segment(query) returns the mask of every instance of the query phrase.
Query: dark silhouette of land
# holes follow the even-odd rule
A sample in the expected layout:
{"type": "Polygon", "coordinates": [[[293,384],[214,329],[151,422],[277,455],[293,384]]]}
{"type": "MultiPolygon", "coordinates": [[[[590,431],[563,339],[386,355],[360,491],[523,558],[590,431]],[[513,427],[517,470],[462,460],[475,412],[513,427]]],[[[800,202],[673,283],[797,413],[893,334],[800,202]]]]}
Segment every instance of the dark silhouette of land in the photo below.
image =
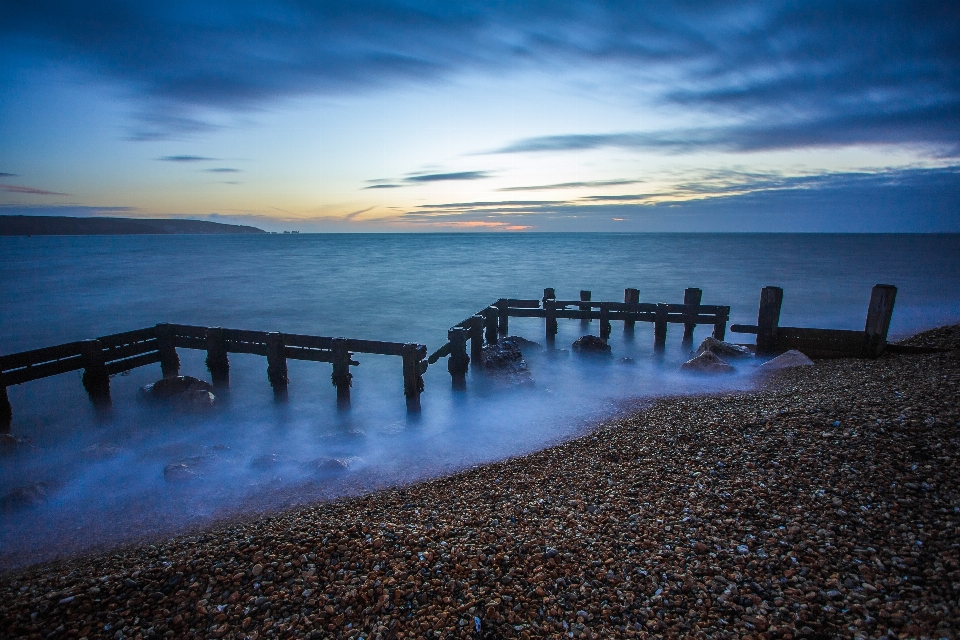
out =
{"type": "Polygon", "coordinates": [[[1,215],[0,220],[0,236],[47,235],[129,235],[152,234],[234,234],[267,233],[263,230],[255,227],[197,220],[177,219],[142,219],[103,217],[31,216],[17,215],[1,215]]]}

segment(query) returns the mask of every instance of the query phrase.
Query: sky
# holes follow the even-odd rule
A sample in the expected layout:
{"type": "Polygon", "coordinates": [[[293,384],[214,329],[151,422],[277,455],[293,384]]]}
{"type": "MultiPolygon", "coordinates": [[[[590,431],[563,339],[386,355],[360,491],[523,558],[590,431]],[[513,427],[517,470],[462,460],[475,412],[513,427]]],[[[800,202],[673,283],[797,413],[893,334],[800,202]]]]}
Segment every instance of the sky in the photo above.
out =
{"type": "Polygon", "coordinates": [[[0,0],[0,214],[195,218],[306,232],[431,231],[631,231],[960,232],[960,4],[948,2],[498,2],[322,2],[266,0],[242,2],[0,0]]]}

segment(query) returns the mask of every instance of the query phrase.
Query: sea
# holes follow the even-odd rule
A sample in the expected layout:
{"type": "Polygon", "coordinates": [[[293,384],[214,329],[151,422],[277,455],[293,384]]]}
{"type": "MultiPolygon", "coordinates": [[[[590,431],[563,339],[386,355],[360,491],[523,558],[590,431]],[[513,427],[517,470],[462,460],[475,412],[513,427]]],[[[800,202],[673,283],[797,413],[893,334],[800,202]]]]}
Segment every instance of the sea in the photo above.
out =
{"type": "MultiPolygon", "coordinates": [[[[164,322],[426,344],[430,353],[444,344],[448,328],[502,297],[540,299],[548,286],[562,299],[578,299],[580,290],[590,290],[594,301],[622,301],[625,288],[638,288],[642,302],[681,303],[685,287],[701,287],[704,303],[731,306],[730,323],[755,324],[761,287],[783,287],[782,325],[861,330],[874,284],[898,286],[890,339],[960,320],[960,235],[684,234],[315,234],[1,237],[0,247],[0,353],[6,354],[155,325],[164,322]]],[[[751,390],[758,384],[752,363],[740,365],[734,375],[707,377],[682,374],[677,367],[690,356],[679,325],[670,325],[665,354],[654,354],[652,324],[638,323],[632,338],[614,322],[610,360],[585,360],[570,353],[570,344],[581,335],[598,332],[598,323],[560,319],[555,354],[530,348],[525,354],[534,384],[522,386],[500,383],[471,370],[465,389],[453,389],[444,359],[427,369],[420,413],[406,412],[400,358],[357,353],[350,409],[338,408],[329,364],[290,361],[288,402],[275,402],[262,356],[230,354],[230,387],[212,410],[197,412],[142,403],[137,389],[160,378],[159,364],[111,378],[112,410],[107,417],[96,415],[76,372],[8,388],[18,446],[0,457],[0,570],[194,531],[318,501],[335,500],[384,487],[402,485],[529,452],[584,435],[663,396],[751,390]]],[[[180,349],[181,373],[209,380],[203,352],[180,349]]],[[[510,319],[510,333],[543,344],[544,320],[510,319]]],[[[750,342],[754,336],[727,332],[728,340],[750,342]]],[[[697,327],[696,342],[711,334],[710,326],[697,327]]]]}

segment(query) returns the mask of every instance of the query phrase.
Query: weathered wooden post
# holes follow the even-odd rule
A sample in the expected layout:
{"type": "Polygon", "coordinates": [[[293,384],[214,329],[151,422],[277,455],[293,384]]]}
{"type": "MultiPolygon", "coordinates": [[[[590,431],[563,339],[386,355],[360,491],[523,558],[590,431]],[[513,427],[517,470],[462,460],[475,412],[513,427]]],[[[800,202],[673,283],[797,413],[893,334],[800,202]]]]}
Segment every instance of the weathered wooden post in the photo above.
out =
{"type": "Polygon", "coordinates": [[[726,324],[729,318],[730,306],[721,307],[721,311],[716,314],[713,332],[713,337],[718,340],[723,341],[725,337],[726,324]]]}
{"type": "Polygon", "coordinates": [[[97,340],[83,340],[81,344],[81,352],[84,365],[84,371],[82,377],[82,383],[96,409],[100,412],[109,409],[111,404],[109,376],[101,343],[97,340]]]}
{"type": "Polygon", "coordinates": [[[218,389],[226,389],[229,385],[229,362],[227,348],[227,342],[224,330],[219,327],[207,328],[206,335],[206,345],[207,351],[206,366],[211,375],[213,386],[218,389]]]}
{"type": "Polygon", "coordinates": [[[498,333],[505,336],[508,335],[509,328],[508,311],[508,303],[506,299],[501,299],[497,301],[496,306],[498,310],[498,333]]]}
{"type": "Polygon", "coordinates": [[[424,389],[423,374],[426,370],[427,364],[424,360],[426,356],[426,347],[418,344],[408,343],[401,346],[401,353],[403,370],[404,390],[408,412],[417,413],[421,410],[420,395],[424,389]]]}
{"type": "Polygon", "coordinates": [[[600,318],[599,319],[599,337],[605,341],[607,341],[611,335],[612,329],[611,323],[609,318],[610,310],[608,303],[601,302],[599,309],[600,318]]]}
{"type": "Polygon", "coordinates": [[[556,315],[556,296],[554,288],[545,288],[543,293],[542,304],[545,314],[545,338],[548,348],[552,348],[555,343],[555,338],[558,331],[558,327],[556,315]]]}
{"type": "Polygon", "coordinates": [[[756,355],[768,355],[775,354],[777,350],[777,332],[783,297],[783,291],[781,287],[763,287],[761,293],[757,325],[758,329],[756,347],[756,355]]]}
{"type": "Polygon", "coordinates": [[[655,313],[655,332],[654,348],[655,352],[661,353],[665,350],[665,346],[667,331],[667,304],[658,302],[655,313]]]}
{"type": "Polygon", "coordinates": [[[488,306],[482,313],[484,317],[485,329],[485,342],[488,344],[497,344],[497,331],[499,312],[496,306],[488,306]]]}
{"type": "MultiPolygon", "coordinates": [[[[629,304],[639,304],[639,290],[634,288],[625,288],[624,293],[624,303],[629,304]]],[[[629,314],[624,321],[624,334],[629,337],[633,336],[635,328],[635,317],[629,314]]]]}
{"type": "Polygon", "coordinates": [[[283,336],[276,332],[266,333],[267,370],[268,380],[273,388],[275,400],[282,403],[287,400],[288,375],[283,336]]]}
{"type": "Polygon", "coordinates": [[[7,388],[5,385],[0,387],[0,433],[7,434],[11,433],[12,421],[12,407],[9,401],[7,392],[7,388]]]}
{"type": "MultiPolygon", "coordinates": [[[[592,296],[592,292],[589,290],[580,290],[580,300],[586,302],[591,301],[592,296]]],[[[590,319],[585,318],[580,321],[581,330],[586,330],[590,322],[590,319]]],[[[582,311],[591,311],[591,305],[584,305],[580,304],[579,309],[582,311]]]]}
{"type": "Polygon", "coordinates": [[[350,401],[350,388],[352,385],[352,374],[349,369],[352,355],[348,349],[348,340],[342,337],[332,339],[333,368],[331,380],[337,391],[337,403],[338,407],[343,408],[349,407],[350,401]]]}
{"type": "Polygon", "coordinates": [[[455,327],[448,330],[448,341],[450,345],[450,354],[448,360],[448,370],[452,378],[452,384],[454,389],[461,390],[465,388],[465,378],[470,360],[466,347],[467,333],[466,329],[459,327],[455,327]]]}
{"type": "Polygon", "coordinates": [[[473,366],[477,368],[482,368],[482,362],[484,323],[484,317],[479,314],[472,316],[469,320],[469,335],[471,350],[471,358],[473,366]]]}
{"type": "Polygon", "coordinates": [[[871,358],[875,358],[881,355],[886,345],[886,341],[894,307],[897,290],[896,286],[879,284],[873,287],[865,325],[865,339],[864,356],[871,358]]]}
{"type": "Polygon", "coordinates": [[[175,334],[173,326],[167,323],[156,324],[156,329],[161,368],[163,378],[174,377],[179,375],[180,363],[175,344],[175,334]]]}
{"type": "Polygon", "coordinates": [[[683,304],[688,307],[684,311],[685,316],[684,329],[682,340],[682,347],[687,348],[692,346],[696,324],[697,310],[689,307],[692,305],[700,305],[702,298],[702,290],[698,288],[687,288],[684,292],[684,300],[683,304]]]}

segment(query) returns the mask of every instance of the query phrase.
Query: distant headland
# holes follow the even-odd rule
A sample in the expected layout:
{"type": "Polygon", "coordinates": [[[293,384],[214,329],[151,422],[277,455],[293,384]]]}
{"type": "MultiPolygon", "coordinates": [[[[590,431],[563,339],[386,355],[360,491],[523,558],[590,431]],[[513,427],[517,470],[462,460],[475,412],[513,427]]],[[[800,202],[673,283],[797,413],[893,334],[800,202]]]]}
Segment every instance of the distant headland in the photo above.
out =
{"type": "Polygon", "coordinates": [[[0,236],[53,235],[131,235],[154,234],[233,234],[268,233],[263,230],[252,226],[228,224],[208,221],[181,219],[149,219],[106,217],[27,216],[23,215],[0,215],[0,236]]]}

